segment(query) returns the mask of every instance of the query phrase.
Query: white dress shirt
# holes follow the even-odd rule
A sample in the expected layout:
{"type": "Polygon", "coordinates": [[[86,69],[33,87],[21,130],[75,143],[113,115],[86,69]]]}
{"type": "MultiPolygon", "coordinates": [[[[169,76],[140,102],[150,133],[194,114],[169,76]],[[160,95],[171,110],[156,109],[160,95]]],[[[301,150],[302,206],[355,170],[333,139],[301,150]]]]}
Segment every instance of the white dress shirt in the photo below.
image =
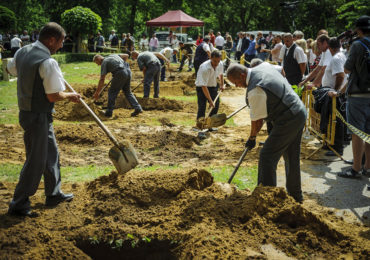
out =
{"type": "Polygon", "coordinates": [[[223,74],[223,64],[221,60],[220,62],[216,68],[216,69],[213,68],[211,64],[211,60],[207,60],[201,64],[198,71],[196,80],[195,85],[198,87],[206,86],[209,87],[216,87],[217,85],[217,78],[221,75],[223,74]]]}
{"type": "MultiPolygon", "coordinates": [[[[261,87],[257,86],[255,88],[248,92],[247,97],[249,105],[250,111],[250,117],[252,121],[256,121],[260,119],[264,119],[268,117],[267,110],[267,96],[265,92],[261,87]]],[[[249,69],[246,81],[247,86],[249,83],[251,72],[254,69],[249,69]]]]}
{"type": "Polygon", "coordinates": [[[221,36],[217,36],[215,40],[215,46],[218,47],[216,46],[223,47],[225,41],[223,37],[220,35],[221,36]]]}
{"type": "MultiPolygon", "coordinates": [[[[50,94],[60,92],[65,90],[65,87],[63,75],[60,69],[56,60],[52,58],[48,58],[40,64],[39,69],[40,76],[43,81],[43,84],[46,94],[50,94]]],[[[11,75],[17,76],[16,63],[16,58],[19,51],[17,51],[13,59],[10,60],[7,66],[7,68],[11,75]]],[[[32,43],[32,45],[35,45],[43,50],[48,52],[50,54],[49,49],[39,41],[34,42],[36,43],[32,43]]]]}

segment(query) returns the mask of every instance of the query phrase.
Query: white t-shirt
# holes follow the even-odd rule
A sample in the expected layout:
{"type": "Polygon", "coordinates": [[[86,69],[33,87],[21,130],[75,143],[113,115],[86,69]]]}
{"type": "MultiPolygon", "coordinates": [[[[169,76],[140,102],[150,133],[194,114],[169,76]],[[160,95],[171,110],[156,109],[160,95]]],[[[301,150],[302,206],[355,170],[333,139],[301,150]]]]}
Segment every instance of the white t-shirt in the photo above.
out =
{"type": "MultiPolygon", "coordinates": [[[[43,84],[46,94],[50,94],[60,92],[65,90],[65,85],[63,75],[60,69],[56,60],[50,57],[40,64],[39,69],[40,76],[43,81],[43,84]]],[[[16,58],[19,51],[17,51],[13,59],[11,59],[7,66],[8,71],[13,75],[17,77],[16,62],[16,58]]],[[[46,51],[50,54],[49,49],[39,41],[32,43],[42,49],[46,51]]]]}
{"type": "MultiPolygon", "coordinates": [[[[268,114],[267,113],[267,96],[265,92],[261,87],[257,86],[255,86],[257,87],[248,92],[247,96],[250,109],[250,117],[252,121],[258,121],[256,120],[267,118],[268,114]]],[[[254,69],[249,69],[246,81],[247,85],[249,84],[250,76],[250,72],[254,69]]]]}
{"type": "Polygon", "coordinates": [[[225,41],[223,37],[220,35],[221,36],[217,36],[215,40],[215,45],[217,48],[217,46],[221,47],[223,46],[225,41]]]}
{"type": "Polygon", "coordinates": [[[13,37],[15,38],[12,38],[10,42],[11,44],[11,48],[21,47],[21,42],[23,41],[19,38],[17,37],[13,37]]]}
{"type": "Polygon", "coordinates": [[[321,66],[328,66],[332,58],[332,56],[330,52],[329,47],[326,51],[321,54],[321,58],[320,61],[318,65],[321,66]]]}
{"type": "Polygon", "coordinates": [[[145,39],[142,38],[140,41],[140,47],[144,49],[142,50],[147,50],[148,48],[148,39],[147,38],[145,39]]]}
{"type": "MultiPolygon", "coordinates": [[[[307,57],[302,48],[297,45],[294,51],[293,56],[295,60],[296,60],[298,64],[305,63],[307,63],[307,57]]],[[[292,44],[293,45],[288,48],[287,47],[286,55],[288,55],[290,48],[294,45],[292,44]]],[[[283,64],[284,58],[282,61],[282,66],[283,64]]]]}
{"type": "Polygon", "coordinates": [[[316,56],[311,48],[310,50],[309,48],[309,58],[310,56],[309,60],[309,64],[312,65],[314,62],[316,58],[316,56]]]}
{"type": "MultiPolygon", "coordinates": [[[[344,65],[346,60],[346,56],[343,53],[339,52],[333,56],[328,66],[326,66],[325,72],[322,79],[322,86],[325,87],[330,87],[334,89],[335,85],[336,78],[336,74],[344,72],[344,65]]],[[[343,83],[344,84],[345,84],[347,80],[345,76],[343,83]]]]}
{"type": "Polygon", "coordinates": [[[221,75],[223,74],[223,64],[221,60],[220,62],[216,68],[216,69],[213,68],[211,64],[211,60],[207,60],[201,64],[198,71],[196,80],[195,85],[198,87],[206,86],[209,87],[216,87],[217,85],[217,78],[221,75]]]}

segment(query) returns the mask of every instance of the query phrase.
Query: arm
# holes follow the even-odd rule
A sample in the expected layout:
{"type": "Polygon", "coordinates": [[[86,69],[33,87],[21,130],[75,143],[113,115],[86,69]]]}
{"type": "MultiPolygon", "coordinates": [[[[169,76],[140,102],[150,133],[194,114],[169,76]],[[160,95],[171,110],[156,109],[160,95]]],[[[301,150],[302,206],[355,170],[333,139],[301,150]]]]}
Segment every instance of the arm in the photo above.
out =
{"type": "Polygon", "coordinates": [[[309,81],[310,81],[315,78],[319,71],[322,70],[320,69],[323,67],[318,65],[307,77],[305,80],[299,83],[299,86],[301,86],[305,84],[309,81]]]}
{"type": "Polygon", "coordinates": [[[325,72],[326,68],[326,66],[322,66],[320,71],[317,74],[317,75],[312,83],[313,85],[317,87],[321,85],[322,78],[325,72]]]}
{"type": "Polygon", "coordinates": [[[334,97],[340,95],[347,84],[346,83],[343,87],[342,85],[345,77],[345,73],[343,72],[341,72],[336,74],[335,87],[334,86],[335,91],[333,90],[329,91],[328,94],[330,97],[334,97]]]}
{"type": "Polygon", "coordinates": [[[128,57],[129,59],[129,54],[120,54],[119,56],[125,61],[127,61],[128,57]]]}
{"type": "Polygon", "coordinates": [[[142,69],[143,73],[144,78],[145,77],[146,71],[147,70],[146,66],[143,66],[143,71],[142,69]]]}
{"type": "Polygon", "coordinates": [[[78,103],[80,98],[81,98],[80,94],[76,93],[72,93],[66,92],[60,91],[62,92],[51,93],[53,94],[47,94],[47,98],[49,101],[50,102],[56,102],[67,98],[71,101],[77,103],[78,103]]]}
{"type": "Polygon", "coordinates": [[[106,75],[102,75],[101,74],[100,79],[98,83],[98,86],[93,96],[95,100],[98,100],[99,98],[100,93],[104,85],[104,83],[106,75]]]}
{"type": "Polygon", "coordinates": [[[220,74],[219,78],[220,80],[221,86],[221,90],[222,92],[225,88],[224,85],[225,87],[224,78],[223,74],[220,74]]]}
{"type": "Polygon", "coordinates": [[[263,125],[263,119],[260,119],[256,121],[251,121],[251,126],[250,137],[256,137],[256,136],[259,132],[261,129],[263,125]]]}
{"type": "Polygon", "coordinates": [[[301,72],[302,76],[303,76],[306,70],[306,63],[300,63],[299,65],[301,72]]]}
{"type": "Polygon", "coordinates": [[[211,107],[214,107],[215,106],[211,97],[208,90],[207,86],[202,86],[202,90],[208,101],[211,107]]]}
{"type": "Polygon", "coordinates": [[[165,56],[158,52],[154,52],[153,54],[158,58],[165,61],[168,65],[169,63],[169,61],[165,56]]]}

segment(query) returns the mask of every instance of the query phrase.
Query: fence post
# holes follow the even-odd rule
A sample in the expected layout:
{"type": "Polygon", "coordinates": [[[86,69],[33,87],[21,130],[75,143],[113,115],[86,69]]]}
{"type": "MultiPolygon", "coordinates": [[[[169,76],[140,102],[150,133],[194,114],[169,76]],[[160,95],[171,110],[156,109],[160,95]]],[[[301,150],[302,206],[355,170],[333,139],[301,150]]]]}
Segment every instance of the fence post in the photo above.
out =
{"type": "Polygon", "coordinates": [[[3,76],[3,80],[5,81],[9,81],[9,74],[7,72],[6,67],[7,69],[8,59],[2,59],[2,64],[3,76]]]}

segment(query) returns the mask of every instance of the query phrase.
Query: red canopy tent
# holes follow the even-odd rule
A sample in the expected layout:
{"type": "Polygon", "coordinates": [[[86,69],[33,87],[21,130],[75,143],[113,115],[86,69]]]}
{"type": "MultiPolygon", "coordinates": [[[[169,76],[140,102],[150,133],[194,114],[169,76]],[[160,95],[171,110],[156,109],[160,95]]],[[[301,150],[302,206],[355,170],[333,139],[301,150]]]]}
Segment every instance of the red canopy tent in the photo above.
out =
{"type": "MultiPolygon", "coordinates": [[[[197,26],[205,26],[203,21],[199,20],[188,15],[182,11],[180,10],[172,10],[174,11],[169,11],[159,17],[156,18],[146,22],[146,26],[157,27],[181,27],[181,31],[182,31],[182,27],[197,26]]],[[[203,28],[203,35],[204,33],[204,27],[203,28]]]]}

